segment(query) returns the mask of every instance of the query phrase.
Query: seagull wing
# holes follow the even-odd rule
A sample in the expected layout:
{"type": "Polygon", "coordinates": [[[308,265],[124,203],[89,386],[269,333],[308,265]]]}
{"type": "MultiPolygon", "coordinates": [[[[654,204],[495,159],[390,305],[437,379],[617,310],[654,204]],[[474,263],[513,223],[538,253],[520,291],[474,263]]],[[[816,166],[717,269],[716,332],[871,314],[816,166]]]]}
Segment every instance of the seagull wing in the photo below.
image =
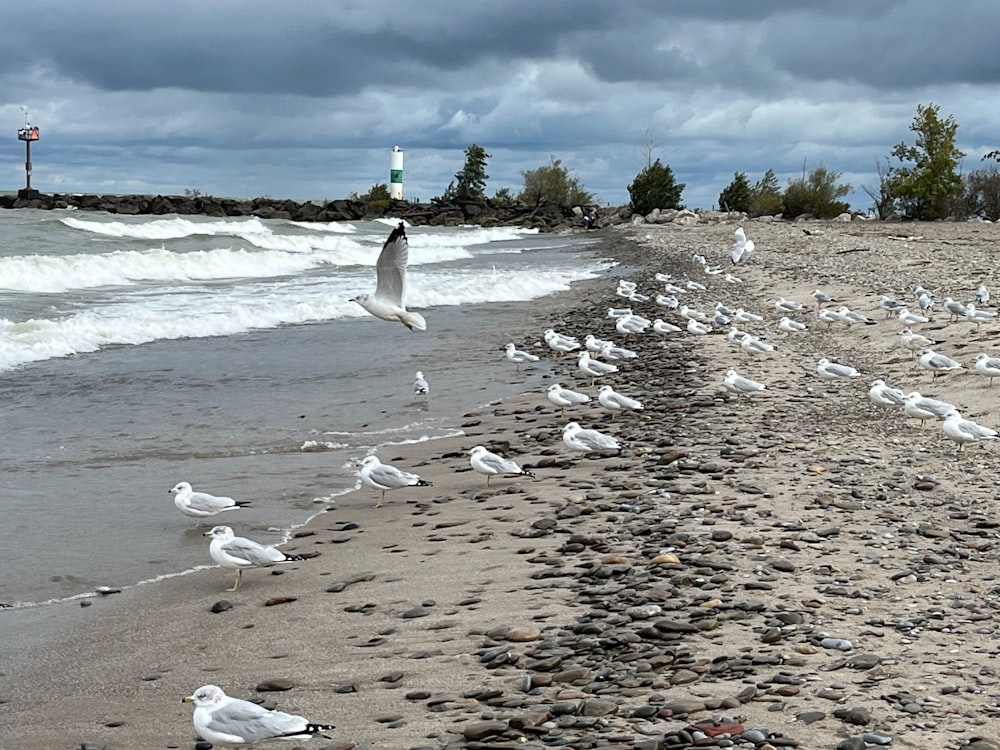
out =
{"type": "Polygon", "coordinates": [[[402,222],[390,234],[383,247],[376,264],[377,282],[374,298],[402,307],[405,294],[406,271],[408,262],[408,243],[402,222]]]}
{"type": "Polygon", "coordinates": [[[403,487],[413,484],[420,479],[417,475],[407,472],[402,471],[390,465],[380,464],[373,469],[369,475],[372,481],[381,486],[391,489],[403,487]]]}
{"type": "Polygon", "coordinates": [[[197,492],[193,492],[187,500],[186,504],[190,510],[200,513],[214,514],[237,504],[232,498],[216,496],[207,493],[197,492]]]}
{"type": "Polygon", "coordinates": [[[233,558],[239,563],[252,566],[269,565],[286,560],[286,555],[273,547],[265,546],[251,540],[239,536],[221,545],[221,550],[228,556],[233,558]]]}

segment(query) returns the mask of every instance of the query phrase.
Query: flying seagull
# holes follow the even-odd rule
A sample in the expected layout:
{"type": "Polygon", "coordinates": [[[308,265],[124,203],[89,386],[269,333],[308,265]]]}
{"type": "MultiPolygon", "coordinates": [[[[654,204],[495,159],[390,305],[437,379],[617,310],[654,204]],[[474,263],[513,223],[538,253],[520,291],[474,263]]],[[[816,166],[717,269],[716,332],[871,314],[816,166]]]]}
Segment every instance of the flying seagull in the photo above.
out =
{"type": "Polygon", "coordinates": [[[392,231],[384,244],[376,264],[377,284],[374,295],[360,294],[350,300],[356,302],[372,315],[384,320],[400,322],[411,330],[426,331],[426,323],[421,314],[405,310],[406,275],[408,260],[408,243],[403,224],[401,221],[392,231]]]}

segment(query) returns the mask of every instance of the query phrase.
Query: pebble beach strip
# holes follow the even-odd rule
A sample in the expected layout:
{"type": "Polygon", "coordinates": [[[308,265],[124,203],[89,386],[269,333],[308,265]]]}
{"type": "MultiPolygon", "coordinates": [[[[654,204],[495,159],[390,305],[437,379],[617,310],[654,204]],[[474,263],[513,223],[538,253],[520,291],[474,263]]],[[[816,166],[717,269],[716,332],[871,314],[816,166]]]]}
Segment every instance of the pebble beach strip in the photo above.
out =
{"type": "MultiPolygon", "coordinates": [[[[573,619],[558,622],[544,613],[530,626],[499,627],[479,634],[478,658],[488,687],[453,696],[408,695],[439,711],[470,713],[445,748],[553,747],[682,750],[710,747],[860,750],[880,746],[997,750],[997,534],[994,446],[980,446],[959,463],[953,443],[866,399],[867,384],[878,375],[930,391],[930,375],[914,371],[908,352],[894,347],[898,321],[834,330],[803,313],[808,332],[780,338],[773,303],[778,296],[804,300],[817,285],[877,319],[879,294],[905,294],[916,283],[959,292],[977,288],[996,234],[991,225],[820,224],[747,225],[759,248],[737,286],[701,273],[691,254],[724,259],[733,227],[700,228],[638,227],[619,230],[615,256],[633,270],[629,278],[650,296],[661,286],[654,273],[696,279],[708,288],[690,294],[689,303],[707,309],[717,300],[765,314],[760,331],[778,347],[774,356],[751,362],[720,335],[639,335],[615,341],[640,353],[607,383],[644,401],[645,411],[626,417],[590,419],[588,425],[627,439],[629,446],[618,458],[567,458],[565,449],[538,449],[558,443],[558,432],[546,407],[505,403],[494,416],[511,418],[515,445],[543,457],[530,468],[558,483],[565,499],[521,534],[559,538],[557,550],[542,555],[523,549],[538,589],[569,592],[573,619]],[[720,388],[723,372],[734,366],[769,385],[765,396],[739,399],[720,388]],[[865,374],[859,382],[828,385],[812,369],[820,356],[848,360],[865,374]],[[570,469],[582,461],[598,468],[581,479],[570,469]]],[[[561,333],[615,337],[606,309],[623,303],[608,280],[604,291],[547,323],[561,333]]],[[[996,399],[981,377],[958,374],[950,391],[996,424],[996,399]]],[[[968,358],[990,346],[992,333],[959,323],[937,332],[968,358]]],[[[572,378],[568,362],[559,378],[582,389],[590,384],[572,378]]],[[[529,494],[531,485],[515,482],[504,492],[529,494]]],[[[635,310],[649,317],[661,314],[648,302],[635,310]]],[[[934,393],[949,395],[949,386],[934,382],[934,393]]]]}

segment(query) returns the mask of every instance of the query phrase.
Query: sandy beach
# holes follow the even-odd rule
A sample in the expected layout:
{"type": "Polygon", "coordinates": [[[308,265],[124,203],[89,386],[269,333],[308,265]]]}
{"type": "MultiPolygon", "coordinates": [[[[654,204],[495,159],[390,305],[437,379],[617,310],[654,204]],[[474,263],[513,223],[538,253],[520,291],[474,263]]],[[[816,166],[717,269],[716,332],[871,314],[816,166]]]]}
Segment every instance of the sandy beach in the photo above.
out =
{"type": "Polygon", "coordinates": [[[931,224],[749,221],[744,226],[757,247],[744,266],[728,264],[735,223],[622,227],[604,230],[601,250],[622,262],[622,269],[527,306],[519,347],[545,357],[544,366],[515,368],[498,354],[505,340],[485,341],[467,357],[497,357],[498,377],[524,382],[524,395],[458,417],[459,437],[401,446],[380,459],[419,474],[434,486],[392,491],[376,511],[377,493],[361,488],[297,533],[282,550],[319,556],[271,569],[247,571],[235,593],[232,570],[212,569],[94,600],[76,630],[24,670],[6,672],[0,697],[0,747],[22,750],[196,748],[190,707],[180,701],[203,683],[338,727],[329,739],[313,738],[308,748],[593,747],[664,749],[715,747],[863,750],[872,747],[1000,750],[996,477],[1000,447],[991,441],[970,444],[960,453],[935,419],[922,427],[898,408],[875,405],[866,394],[873,379],[950,402],[967,418],[997,428],[1000,386],[972,370],[976,353],[1000,356],[999,323],[952,320],[940,307],[946,295],[968,303],[981,283],[1000,291],[991,257],[1000,232],[989,223],[931,224]],[[622,276],[651,298],[664,292],[656,273],[671,273],[682,303],[712,314],[716,302],[762,315],[760,323],[735,324],[775,345],[773,353],[747,354],[719,329],[709,334],[617,334],[606,309],[630,304],[641,315],[682,325],[678,312],[649,301],[629,303],[614,292],[622,276]],[[914,303],[917,283],[937,292],[931,321],[910,326],[965,368],[935,377],[900,346],[901,322],[878,307],[883,295],[914,303]],[[578,373],[574,356],[557,357],[541,342],[543,329],[612,339],[639,354],[594,384],[578,373]],[[620,456],[596,457],[573,452],[561,442],[562,427],[572,420],[628,441],[620,456]],[[469,468],[468,450],[480,443],[530,468],[536,476],[486,480],[469,468]],[[870,324],[824,323],[810,294],[817,288],[870,319],[870,324]],[[612,415],[596,404],[601,382],[642,401],[643,411],[612,415]],[[594,397],[563,415],[545,399],[544,389],[556,381],[594,397]],[[721,385],[728,368],[767,385],[761,393],[739,398],[721,385]],[[860,377],[824,381],[816,367],[822,357],[860,370],[860,377]],[[741,279],[731,283],[691,260],[696,253],[741,279]],[[776,324],[784,314],[807,325],[805,332],[782,332],[776,324]],[[777,298],[799,301],[806,309],[788,314],[774,308],[777,298]]]}

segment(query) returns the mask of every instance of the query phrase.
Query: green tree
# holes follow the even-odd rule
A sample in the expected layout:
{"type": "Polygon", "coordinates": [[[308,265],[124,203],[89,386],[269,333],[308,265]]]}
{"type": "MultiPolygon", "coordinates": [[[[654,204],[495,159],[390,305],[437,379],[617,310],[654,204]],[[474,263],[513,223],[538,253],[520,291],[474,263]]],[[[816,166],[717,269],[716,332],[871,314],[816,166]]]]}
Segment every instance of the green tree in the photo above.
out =
{"type": "Polygon", "coordinates": [[[976,215],[982,216],[992,221],[1000,220],[1000,171],[995,164],[988,168],[974,171],[966,175],[966,199],[964,203],[961,218],[976,215]]]}
{"type": "Polygon", "coordinates": [[[473,143],[465,151],[466,159],[462,170],[455,174],[454,200],[481,202],[485,200],[485,188],[488,177],[485,170],[487,161],[492,156],[479,146],[473,143]]]}
{"type": "Polygon", "coordinates": [[[546,202],[562,206],[574,206],[590,204],[594,199],[593,194],[586,191],[576,177],[571,177],[569,171],[560,160],[552,156],[548,165],[544,165],[533,170],[521,171],[524,182],[524,186],[517,199],[524,203],[536,206],[546,202]]]}
{"type": "Polygon", "coordinates": [[[750,208],[750,203],[753,196],[753,189],[745,172],[735,172],[733,180],[719,195],[718,203],[721,210],[748,213],[750,208]]]}
{"type": "Polygon", "coordinates": [[[685,184],[676,182],[672,169],[667,165],[663,165],[658,158],[652,164],[648,164],[641,172],[636,175],[632,183],[628,187],[631,208],[637,213],[645,215],[656,209],[681,208],[681,197],[685,184]]]}
{"type": "Polygon", "coordinates": [[[774,215],[781,213],[783,199],[775,172],[769,168],[753,188],[748,212],[752,217],[774,215]]]}
{"type": "Polygon", "coordinates": [[[782,212],[787,219],[802,215],[809,215],[821,219],[833,218],[850,209],[849,203],[837,200],[850,193],[851,185],[838,183],[842,173],[830,171],[821,165],[802,177],[790,180],[783,197],[782,212]]]}
{"type": "Polygon", "coordinates": [[[932,104],[918,105],[916,114],[910,126],[916,137],[914,144],[898,143],[890,154],[902,162],[912,162],[912,166],[899,166],[892,169],[891,179],[894,192],[898,198],[903,212],[907,217],[922,220],[943,219],[950,214],[955,201],[961,197],[964,187],[959,170],[960,161],[966,155],[955,146],[958,125],[952,115],[943,120],[939,116],[939,106],[932,104]]]}
{"type": "Polygon", "coordinates": [[[493,199],[496,202],[502,204],[509,204],[513,203],[515,199],[511,192],[510,187],[504,186],[496,190],[493,199]]]}

